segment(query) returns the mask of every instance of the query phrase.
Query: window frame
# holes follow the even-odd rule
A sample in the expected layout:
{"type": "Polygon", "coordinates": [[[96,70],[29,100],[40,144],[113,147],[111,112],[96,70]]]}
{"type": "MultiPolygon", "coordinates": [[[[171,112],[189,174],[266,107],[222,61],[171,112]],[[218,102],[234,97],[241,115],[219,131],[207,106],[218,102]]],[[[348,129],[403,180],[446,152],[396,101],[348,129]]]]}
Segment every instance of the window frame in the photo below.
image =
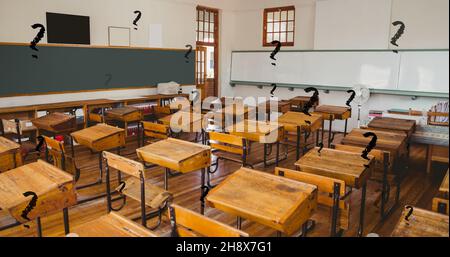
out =
{"type": "Polygon", "coordinates": [[[288,33],[292,33],[293,37],[291,42],[282,42],[279,40],[280,41],[282,46],[294,46],[295,44],[295,40],[296,18],[296,11],[295,6],[283,6],[285,7],[265,8],[263,14],[263,47],[270,47],[274,46],[270,43],[272,42],[267,42],[267,37],[268,33],[277,34],[281,35],[282,33],[286,33],[286,40],[288,39],[287,37],[288,33]],[[287,26],[286,31],[282,32],[283,31],[275,32],[268,32],[268,21],[267,19],[268,13],[277,13],[275,12],[280,12],[280,17],[278,21],[277,22],[281,23],[286,22],[287,25],[289,22],[293,22],[293,27],[292,31],[287,29],[289,28],[287,26]],[[281,12],[286,10],[288,14],[290,12],[288,11],[293,11],[294,15],[293,20],[290,20],[288,15],[286,20],[281,20],[281,12]]]}

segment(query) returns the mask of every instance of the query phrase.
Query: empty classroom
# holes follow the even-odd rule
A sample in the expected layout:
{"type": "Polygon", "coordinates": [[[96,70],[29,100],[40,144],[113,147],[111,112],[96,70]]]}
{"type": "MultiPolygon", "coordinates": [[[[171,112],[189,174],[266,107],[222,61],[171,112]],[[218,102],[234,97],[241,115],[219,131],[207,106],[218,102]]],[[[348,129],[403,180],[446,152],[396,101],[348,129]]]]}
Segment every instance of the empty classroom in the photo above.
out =
{"type": "Polygon", "coordinates": [[[93,1],[47,0],[0,0],[0,237],[93,237],[246,237],[250,238],[327,237],[444,237],[449,238],[449,0],[97,0],[93,1]]]}

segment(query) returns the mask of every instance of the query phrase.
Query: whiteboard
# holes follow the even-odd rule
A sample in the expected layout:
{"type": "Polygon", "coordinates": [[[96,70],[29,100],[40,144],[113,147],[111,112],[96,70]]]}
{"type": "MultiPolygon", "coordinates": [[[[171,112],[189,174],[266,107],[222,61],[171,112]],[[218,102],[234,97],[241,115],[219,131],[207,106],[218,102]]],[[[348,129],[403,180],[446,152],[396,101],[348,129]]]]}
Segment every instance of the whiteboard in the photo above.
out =
{"type": "Polygon", "coordinates": [[[354,52],[349,51],[345,52],[340,51],[332,52],[310,51],[312,52],[281,52],[276,55],[277,60],[275,67],[270,63],[274,62],[269,58],[271,52],[232,52],[232,71],[231,80],[236,81],[261,82],[291,84],[302,84],[322,86],[343,87],[351,87],[356,84],[365,84],[371,88],[378,89],[396,90],[397,86],[400,63],[400,55],[394,53],[390,51],[382,52],[362,52],[358,51],[354,52]]]}
{"type": "Polygon", "coordinates": [[[398,89],[405,91],[429,92],[444,93],[449,93],[449,51],[437,51],[435,52],[403,52],[402,56],[398,89]]]}

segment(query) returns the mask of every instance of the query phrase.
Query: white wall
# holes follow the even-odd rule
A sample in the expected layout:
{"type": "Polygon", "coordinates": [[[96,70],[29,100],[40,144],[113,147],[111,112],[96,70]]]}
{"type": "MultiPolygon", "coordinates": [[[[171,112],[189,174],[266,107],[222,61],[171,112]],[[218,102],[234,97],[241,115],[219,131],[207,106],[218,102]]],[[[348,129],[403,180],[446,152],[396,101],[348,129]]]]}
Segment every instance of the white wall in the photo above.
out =
{"type": "MultiPolygon", "coordinates": [[[[351,21],[347,15],[358,13],[370,13],[370,8],[361,3],[370,3],[375,6],[381,6],[379,0],[320,0],[314,1],[302,0],[282,1],[284,0],[268,1],[247,0],[243,10],[236,11],[235,41],[232,45],[232,50],[271,50],[271,48],[262,47],[262,17],[264,8],[288,5],[296,5],[296,35],[294,47],[285,47],[285,49],[304,49],[309,50],[314,49],[316,34],[316,23],[323,23],[329,26],[333,24],[325,20],[327,16],[316,17],[316,5],[330,3],[345,6],[348,10],[338,8],[344,18],[334,15],[333,19],[339,23],[351,21]]],[[[406,33],[399,42],[405,48],[448,48],[448,0],[382,0],[389,10],[391,6],[386,3],[392,3],[393,17],[404,20],[408,24],[407,32],[411,32],[412,36],[406,37],[406,33]],[[416,24],[423,22],[428,25],[420,25],[415,28],[416,24]],[[434,28],[429,28],[430,24],[434,28]]],[[[362,15],[352,16],[355,28],[339,28],[347,31],[326,48],[339,49],[346,49],[353,48],[365,49],[369,48],[388,49],[390,40],[389,33],[394,33],[389,28],[391,22],[390,15],[386,15],[386,10],[382,14],[378,14],[379,10],[373,9],[379,16],[384,17],[383,26],[389,26],[381,33],[377,31],[376,45],[370,45],[370,35],[360,28],[370,23],[375,30],[378,25],[373,23],[377,16],[366,17],[362,15]],[[353,42],[359,42],[356,46],[353,42]]],[[[439,101],[448,99],[421,97],[413,101],[411,97],[376,94],[372,96],[368,103],[363,107],[362,118],[367,119],[369,110],[384,110],[395,108],[426,110],[439,101]]],[[[234,88],[229,88],[229,73],[226,81],[222,81],[222,94],[229,96],[256,96],[269,97],[271,88],[257,89],[256,87],[238,85],[234,88]]],[[[326,104],[344,106],[349,96],[344,92],[332,92],[328,95],[321,92],[320,97],[321,104],[326,104]]],[[[292,92],[285,88],[278,88],[275,92],[276,96],[282,99],[289,99],[298,95],[308,95],[301,88],[292,92]]],[[[356,125],[356,114],[349,123],[350,129],[356,125]]],[[[336,129],[343,130],[343,124],[337,124],[336,129]]]]}

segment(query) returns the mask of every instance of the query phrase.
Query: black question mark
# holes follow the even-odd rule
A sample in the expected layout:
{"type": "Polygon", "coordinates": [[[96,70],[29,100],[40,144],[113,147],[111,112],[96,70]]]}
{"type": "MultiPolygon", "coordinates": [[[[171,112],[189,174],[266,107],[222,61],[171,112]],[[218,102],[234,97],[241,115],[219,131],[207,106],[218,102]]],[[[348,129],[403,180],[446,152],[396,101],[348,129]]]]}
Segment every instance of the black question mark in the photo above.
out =
{"type": "Polygon", "coordinates": [[[22,211],[21,217],[29,221],[31,220],[28,217],[28,215],[36,205],[38,198],[38,197],[35,192],[29,191],[26,192],[22,194],[26,197],[31,196],[33,196],[26,208],[22,211]]]}
{"type": "Polygon", "coordinates": [[[404,208],[406,209],[410,209],[410,210],[406,216],[405,215],[405,220],[408,221],[409,221],[409,218],[412,214],[414,210],[414,208],[412,206],[408,205],[404,208]]]}
{"type": "Polygon", "coordinates": [[[106,78],[107,76],[108,78],[105,83],[105,87],[106,85],[107,87],[112,79],[112,75],[110,74],[105,74],[106,78]]]}
{"type": "MultiPolygon", "coordinates": [[[[401,25],[397,32],[393,37],[391,40],[391,44],[398,47],[397,40],[404,34],[406,27],[406,25],[401,21],[396,21],[392,23],[392,25],[397,26],[401,25]]],[[[396,53],[398,53],[398,51],[396,50],[393,51],[396,53]]]]}
{"type": "Polygon", "coordinates": [[[311,125],[312,124],[311,121],[306,120],[305,122],[306,124],[311,125]]]}
{"type": "Polygon", "coordinates": [[[356,95],[356,92],[353,90],[348,90],[347,93],[352,93],[352,94],[346,103],[347,106],[351,107],[350,103],[351,105],[351,103],[354,99],[356,95]]]}
{"type": "MultiPolygon", "coordinates": [[[[40,28],[39,32],[38,33],[35,37],[30,43],[30,48],[35,51],[39,51],[36,47],[36,46],[44,36],[45,32],[45,28],[42,24],[36,23],[38,24],[33,24],[31,27],[34,29],[40,28]]],[[[32,55],[33,58],[38,59],[38,56],[36,55],[32,55]]]]}
{"type": "Polygon", "coordinates": [[[313,96],[310,99],[304,106],[303,110],[301,111],[305,114],[309,116],[313,116],[309,113],[309,109],[313,107],[317,102],[318,104],[319,98],[319,92],[316,88],[312,87],[310,87],[305,89],[305,92],[309,93],[312,91],[314,92],[313,96]]]}
{"type": "Polygon", "coordinates": [[[137,30],[137,25],[138,27],[137,23],[141,17],[142,15],[142,13],[138,10],[134,11],[135,14],[138,14],[134,21],[133,22],[133,23],[136,27],[133,29],[137,30]]]}
{"type": "Polygon", "coordinates": [[[368,158],[368,154],[376,147],[377,140],[377,136],[375,133],[371,132],[368,132],[364,134],[364,137],[372,137],[371,141],[369,143],[364,150],[361,155],[361,157],[367,160],[371,160],[368,158]]]}
{"type": "Polygon", "coordinates": [[[320,149],[318,150],[319,156],[321,156],[321,152],[324,146],[325,145],[321,142],[319,145],[320,149]]]}
{"type": "MultiPolygon", "coordinates": [[[[277,53],[281,50],[281,45],[282,45],[280,41],[275,41],[277,40],[271,42],[272,45],[274,45],[276,44],[277,45],[273,52],[271,53],[270,57],[271,59],[276,61],[277,59],[275,57],[277,53]]],[[[276,66],[276,63],[272,63],[272,65],[276,66]]]]}
{"type": "Polygon", "coordinates": [[[186,45],[185,47],[190,49],[186,52],[185,56],[186,62],[187,63],[189,63],[189,55],[191,54],[193,47],[192,45],[186,45]]]}
{"type": "Polygon", "coordinates": [[[119,185],[120,185],[120,189],[118,190],[120,194],[124,194],[122,192],[124,189],[126,185],[126,182],[122,181],[119,185]]]}
{"type": "Polygon", "coordinates": [[[270,93],[272,97],[273,95],[274,97],[274,93],[277,88],[277,84],[274,84],[274,83],[270,85],[273,87],[270,93]]]}

